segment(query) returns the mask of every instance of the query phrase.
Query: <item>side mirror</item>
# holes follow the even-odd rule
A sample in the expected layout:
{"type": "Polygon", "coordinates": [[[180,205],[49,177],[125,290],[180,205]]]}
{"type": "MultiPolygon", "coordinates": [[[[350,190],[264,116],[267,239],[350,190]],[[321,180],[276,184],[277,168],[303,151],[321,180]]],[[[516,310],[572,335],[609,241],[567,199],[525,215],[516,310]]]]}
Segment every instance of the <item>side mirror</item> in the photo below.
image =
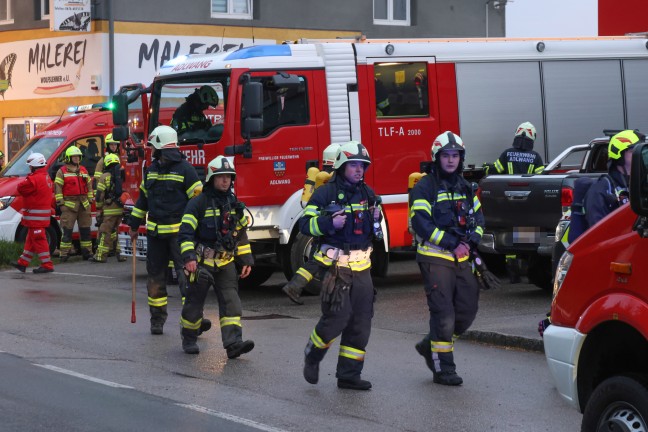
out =
{"type": "Polygon", "coordinates": [[[644,143],[638,145],[633,149],[632,156],[632,163],[630,181],[630,201],[632,210],[639,216],[648,217],[648,144],[644,143]]]}
{"type": "Polygon", "coordinates": [[[113,129],[113,139],[120,141],[124,141],[128,140],[129,136],[129,130],[128,126],[124,125],[116,125],[113,129]]]}
{"type": "Polygon", "coordinates": [[[243,90],[243,105],[245,117],[261,117],[263,110],[263,85],[259,82],[250,82],[245,83],[243,90]]]}
{"type": "Polygon", "coordinates": [[[128,105],[127,94],[123,93],[114,95],[112,99],[113,107],[113,122],[115,126],[126,126],[128,123],[128,105]]]}

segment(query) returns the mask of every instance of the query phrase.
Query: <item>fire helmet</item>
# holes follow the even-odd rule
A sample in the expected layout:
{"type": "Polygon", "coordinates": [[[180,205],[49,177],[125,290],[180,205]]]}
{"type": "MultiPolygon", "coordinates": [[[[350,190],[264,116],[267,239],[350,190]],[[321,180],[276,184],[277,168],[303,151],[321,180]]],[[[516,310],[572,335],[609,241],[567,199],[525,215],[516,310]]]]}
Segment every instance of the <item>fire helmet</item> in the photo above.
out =
{"type": "Polygon", "coordinates": [[[117,144],[117,148],[119,148],[120,142],[120,141],[114,139],[112,133],[109,133],[105,138],[106,151],[110,151],[109,146],[109,144],[117,144]]]}
{"type": "Polygon", "coordinates": [[[608,145],[608,160],[619,160],[622,156],[623,152],[631,148],[639,142],[645,140],[645,135],[636,130],[625,130],[618,133],[611,138],[608,145]]]}
{"type": "Polygon", "coordinates": [[[236,174],[233,162],[225,157],[226,156],[219,155],[208,164],[207,168],[206,183],[208,184],[212,176],[220,174],[230,174],[233,182],[235,180],[236,174]]]}
{"type": "MultiPolygon", "coordinates": [[[[31,167],[45,167],[47,162],[43,154],[39,153],[33,153],[28,156],[26,163],[28,165],[31,167]]],[[[0,157],[4,156],[0,154],[0,157]]]]}
{"type": "Polygon", "coordinates": [[[107,168],[115,164],[119,164],[120,163],[120,159],[119,158],[116,154],[110,153],[104,157],[104,166],[107,168]]]}
{"type": "Polygon", "coordinates": [[[71,146],[66,150],[65,155],[65,162],[67,163],[71,163],[71,158],[74,156],[79,156],[80,160],[84,157],[81,151],[78,147],[74,146],[71,146]]]}
{"type": "Polygon", "coordinates": [[[208,85],[204,85],[197,89],[196,91],[202,103],[210,106],[215,107],[218,105],[219,99],[217,94],[213,87],[208,85]]]}
{"type": "Polygon", "coordinates": [[[433,143],[431,147],[431,158],[434,163],[437,159],[437,155],[440,151],[449,150],[458,150],[462,159],[464,158],[465,152],[465,147],[463,142],[461,138],[457,135],[450,131],[446,131],[441,134],[437,136],[433,143]]]}
{"type": "Polygon", "coordinates": [[[369,153],[364,145],[357,141],[350,141],[340,145],[333,167],[336,170],[342,167],[346,162],[355,161],[362,162],[365,164],[365,168],[371,164],[369,153]]]}
{"type": "Polygon", "coordinates": [[[536,129],[532,123],[528,122],[525,122],[520,124],[516,130],[515,135],[515,137],[524,136],[525,136],[533,141],[535,141],[536,137],[536,129]]]}
{"type": "Polygon", "coordinates": [[[157,127],[153,130],[149,136],[148,140],[148,144],[152,145],[156,150],[178,148],[177,141],[177,133],[174,129],[169,126],[162,125],[157,127]]]}
{"type": "Polygon", "coordinates": [[[341,144],[337,143],[332,143],[324,149],[322,156],[322,163],[323,167],[333,167],[338,153],[341,146],[341,144]]]}

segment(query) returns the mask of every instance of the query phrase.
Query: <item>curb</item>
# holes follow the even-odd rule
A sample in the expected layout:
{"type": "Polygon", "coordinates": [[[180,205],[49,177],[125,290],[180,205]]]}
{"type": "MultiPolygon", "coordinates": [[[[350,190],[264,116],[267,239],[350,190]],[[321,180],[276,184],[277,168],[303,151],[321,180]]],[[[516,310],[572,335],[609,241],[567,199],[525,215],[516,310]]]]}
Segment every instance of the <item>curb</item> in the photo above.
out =
{"type": "Polygon", "coordinates": [[[489,332],[474,330],[469,330],[462,335],[460,339],[473,341],[479,343],[523,350],[544,353],[544,345],[542,340],[524,337],[501,334],[493,332],[489,332]]]}

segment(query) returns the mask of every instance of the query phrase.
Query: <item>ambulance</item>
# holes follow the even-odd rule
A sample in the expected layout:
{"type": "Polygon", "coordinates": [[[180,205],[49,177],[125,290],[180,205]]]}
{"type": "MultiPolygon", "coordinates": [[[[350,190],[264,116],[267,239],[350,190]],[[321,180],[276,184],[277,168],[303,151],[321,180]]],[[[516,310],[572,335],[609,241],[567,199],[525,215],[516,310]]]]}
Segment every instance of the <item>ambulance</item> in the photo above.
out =
{"type": "MultiPolygon", "coordinates": [[[[221,115],[218,126],[179,137],[179,145],[203,177],[206,164],[220,153],[232,158],[237,171],[235,193],[250,208],[252,225],[248,232],[258,265],[251,278],[256,284],[265,281],[278,265],[289,278],[307,257],[310,240],[298,233],[297,222],[302,213],[301,192],[308,167],[319,166],[323,149],[330,144],[358,140],[368,148],[372,162],[364,180],[382,197],[384,212],[384,240],[374,245],[373,274],[383,275],[387,272],[389,251],[412,247],[412,238],[408,230],[407,190],[409,174],[419,171],[421,161],[429,161],[431,144],[437,135],[448,129],[461,135],[466,146],[466,165],[478,173],[483,163],[492,162],[512,143],[515,128],[523,121],[532,121],[539,132],[535,147],[547,161],[572,144],[599,132],[601,123],[622,129],[629,124],[641,128],[646,108],[645,78],[648,74],[648,45],[643,37],[581,39],[455,39],[377,40],[368,39],[302,40],[289,44],[246,47],[230,53],[180,56],[164,64],[152,84],[149,129],[170,124],[173,112],[190,93],[208,84],[218,92],[221,115]]],[[[119,237],[124,251],[130,241],[125,233],[119,237]]],[[[137,255],[144,255],[145,239],[140,238],[137,255]]]]}
{"type": "MultiPolygon", "coordinates": [[[[112,106],[109,102],[70,107],[58,119],[53,121],[36,134],[20,150],[0,174],[0,240],[25,242],[27,229],[21,225],[23,202],[22,198],[17,192],[17,186],[31,172],[25,161],[34,152],[42,153],[47,161],[46,168],[52,179],[63,164],[65,151],[71,146],[77,146],[83,153],[82,164],[93,176],[95,166],[104,153],[106,136],[113,131],[112,106]]],[[[141,100],[131,105],[128,121],[131,133],[120,146],[122,163],[126,176],[123,187],[125,192],[137,196],[139,184],[141,180],[141,161],[144,157],[141,142],[144,127],[141,100]]],[[[53,195],[52,198],[51,224],[46,233],[51,252],[57,248],[62,234],[53,195]]],[[[93,205],[93,222],[91,226],[93,239],[97,229],[94,222],[95,210],[93,205]]],[[[78,230],[75,226],[74,239],[78,238],[78,230]]],[[[129,91],[125,88],[119,91],[129,91]]]]}

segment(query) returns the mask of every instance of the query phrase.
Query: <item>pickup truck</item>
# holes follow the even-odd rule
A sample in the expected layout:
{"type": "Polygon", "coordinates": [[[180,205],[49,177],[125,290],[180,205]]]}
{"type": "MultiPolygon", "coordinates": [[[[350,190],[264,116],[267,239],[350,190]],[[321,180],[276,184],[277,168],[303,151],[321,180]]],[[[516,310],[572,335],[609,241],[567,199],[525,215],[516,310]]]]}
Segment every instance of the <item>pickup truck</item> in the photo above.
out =
{"type": "Polygon", "coordinates": [[[605,131],[606,136],[592,140],[589,144],[582,144],[569,147],[548,164],[542,174],[500,175],[492,175],[484,178],[479,182],[478,196],[481,202],[485,220],[485,229],[479,248],[481,253],[502,255],[515,254],[522,258],[526,258],[528,263],[527,272],[529,282],[549,291],[553,276],[552,267],[552,256],[556,239],[556,228],[564,213],[572,203],[574,182],[578,177],[586,175],[597,176],[607,171],[607,146],[610,135],[617,131],[605,131]]]}

